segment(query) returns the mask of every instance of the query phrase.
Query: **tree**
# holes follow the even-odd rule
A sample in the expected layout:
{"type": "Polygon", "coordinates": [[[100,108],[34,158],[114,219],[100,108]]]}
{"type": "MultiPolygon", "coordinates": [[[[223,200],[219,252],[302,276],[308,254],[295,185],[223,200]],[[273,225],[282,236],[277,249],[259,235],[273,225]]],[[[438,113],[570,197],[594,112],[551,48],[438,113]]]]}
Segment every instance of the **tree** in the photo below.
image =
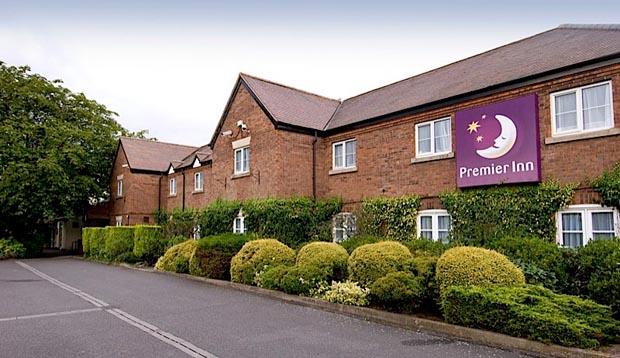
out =
{"type": "Polygon", "coordinates": [[[51,81],[40,75],[31,73],[28,66],[19,67],[9,66],[0,61],[0,238],[10,236],[32,247],[37,238],[42,239],[54,218],[83,216],[90,199],[106,197],[108,190],[112,161],[119,136],[127,133],[114,118],[118,115],[80,93],[74,93],[62,86],[59,80],[51,81]]]}

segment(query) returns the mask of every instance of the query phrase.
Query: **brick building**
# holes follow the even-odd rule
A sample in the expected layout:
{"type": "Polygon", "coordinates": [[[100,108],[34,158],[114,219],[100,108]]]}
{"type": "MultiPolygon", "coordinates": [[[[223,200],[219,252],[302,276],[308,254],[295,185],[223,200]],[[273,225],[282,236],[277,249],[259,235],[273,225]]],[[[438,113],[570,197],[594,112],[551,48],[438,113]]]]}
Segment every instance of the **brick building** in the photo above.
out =
{"type": "Polygon", "coordinates": [[[572,204],[557,215],[559,243],[569,246],[582,245],[595,235],[601,237],[620,234],[620,220],[616,209],[603,207],[588,182],[620,161],[620,121],[613,116],[620,111],[620,25],[565,25],[342,101],[327,98],[244,74],[240,74],[210,143],[199,148],[126,138],[120,140],[112,176],[111,224],[130,224],[152,222],[153,211],[203,207],[218,198],[239,199],[300,195],[317,198],[341,197],[347,209],[353,207],[365,197],[417,194],[423,198],[418,227],[420,236],[441,239],[449,229],[449,218],[438,200],[438,194],[446,190],[476,186],[530,183],[550,179],[579,184],[572,204]]]}

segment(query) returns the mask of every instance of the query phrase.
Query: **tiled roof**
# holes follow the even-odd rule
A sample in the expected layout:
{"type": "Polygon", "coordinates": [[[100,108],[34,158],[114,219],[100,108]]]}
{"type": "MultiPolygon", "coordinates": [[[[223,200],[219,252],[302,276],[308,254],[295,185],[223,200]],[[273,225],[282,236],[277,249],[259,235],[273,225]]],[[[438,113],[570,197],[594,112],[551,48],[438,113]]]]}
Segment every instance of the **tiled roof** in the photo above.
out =
{"type": "Polygon", "coordinates": [[[424,105],[525,78],[546,73],[573,65],[620,54],[620,25],[562,25],[556,28],[442,67],[371,91],[346,100],[340,105],[333,117],[326,126],[326,130],[334,129],[403,110],[424,105]]]}
{"type": "Polygon", "coordinates": [[[175,169],[179,168],[183,168],[192,166],[194,162],[196,157],[197,157],[200,162],[203,163],[210,160],[212,156],[212,151],[209,145],[205,145],[198,148],[187,156],[183,158],[180,162],[172,163],[175,169]]]}
{"type": "Polygon", "coordinates": [[[271,115],[275,121],[300,127],[319,130],[324,128],[340,103],[339,101],[289,87],[242,73],[240,76],[260,102],[267,110],[271,115]]]}
{"type": "Polygon", "coordinates": [[[161,142],[127,137],[122,137],[120,141],[128,160],[130,168],[136,170],[144,170],[162,172],[167,171],[171,162],[185,158],[198,149],[195,147],[161,142]]]}

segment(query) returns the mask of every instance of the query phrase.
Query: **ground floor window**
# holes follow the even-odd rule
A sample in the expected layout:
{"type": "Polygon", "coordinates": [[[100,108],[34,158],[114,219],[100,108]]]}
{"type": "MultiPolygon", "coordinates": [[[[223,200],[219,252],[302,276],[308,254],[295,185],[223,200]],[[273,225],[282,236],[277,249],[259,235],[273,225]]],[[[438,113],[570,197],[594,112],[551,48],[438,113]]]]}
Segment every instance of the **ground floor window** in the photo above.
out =
{"type": "Polygon", "coordinates": [[[579,247],[587,244],[590,240],[605,239],[609,239],[615,236],[620,236],[620,220],[616,209],[605,207],[598,205],[573,205],[557,213],[556,221],[557,225],[557,241],[559,245],[566,247],[579,247]]]}
{"type": "Polygon", "coordinates": [[[246,232],[244,216],[242,211],[240,210],[238,214],[235,218],[233,224],[233,233],[239,234],[243,234],[246,232]]]}
{"type": "Polygon", "coordinates": [[[332,237],[334,242],[341,242],[346,240],[351,237],[355,234],[357,230],[356,221],[356,217],[351,213],[342,212],[344,213],[336,214],[332,220],[332,237]]]}
{"type": "Polygon", "coordinates": [[[122,226],[122,216],[116,216],[115,219],[115,225],[118,226],[122,226]]]}
{"type": "Polygon", "coordinates": [[[417,220],[417,229],[418,237],[435,241],[447,242],[451,226],[451,219],[446,210],[440,209],[436,209],[432,210],[424,210],[419,212],[417,220]]]}
{"type": "Polygon", "coordinates": [[[194,240],[197,240],[201,238],[201,229],[200,225],[198,225],[194,227],[192,231],[192,236],[194,240]]]}

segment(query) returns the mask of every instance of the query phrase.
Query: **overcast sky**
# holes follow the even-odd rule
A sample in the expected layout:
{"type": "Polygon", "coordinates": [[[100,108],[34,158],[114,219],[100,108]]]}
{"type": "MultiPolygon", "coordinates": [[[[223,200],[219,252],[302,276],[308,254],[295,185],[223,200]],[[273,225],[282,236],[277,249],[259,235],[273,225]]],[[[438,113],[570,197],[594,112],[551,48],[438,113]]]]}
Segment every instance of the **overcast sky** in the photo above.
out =
{"type": "Polygon", "coordinates": [[[34,71],[52,79],[61,79],[70,90],[83,93],[119,114],[118,121],[129,130],[149,129],[151,135],[163,141],[200,145],[209,141],[239,72],[243,72],[337,99],[344,99],[554,27],[562,23],[620,23],[620,1],[524,0],[507,2],[497,1],[424,1],[421,5],[413,1],[391,2],[386,0],[343,2],[317,0],[306,4],[293,4],[289,1],[246,2],[242,1],[52,1],[0,1],[0,61],[13,65],[30,65],[34,71]]]}

